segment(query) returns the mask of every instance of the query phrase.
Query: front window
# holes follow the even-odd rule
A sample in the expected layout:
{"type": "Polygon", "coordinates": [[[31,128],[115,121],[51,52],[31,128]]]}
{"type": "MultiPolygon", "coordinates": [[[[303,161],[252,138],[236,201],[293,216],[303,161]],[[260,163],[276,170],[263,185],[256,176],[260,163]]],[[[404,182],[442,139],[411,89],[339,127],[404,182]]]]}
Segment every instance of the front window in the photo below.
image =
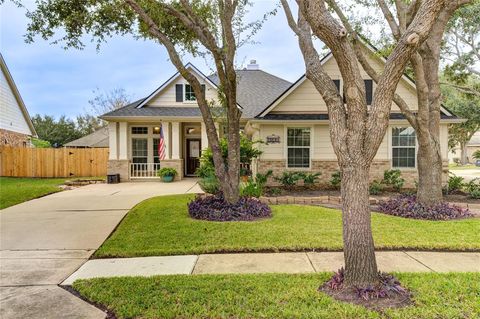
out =
{"type": "Polygon", "coordinates": [[[416,135],[415,131],[412,127],[408,127],[398,128],[392,128],[392,166],[395,168],[415,168],[416,164],[416,135]]]}
{"type": "Polygon", "coordinates": [[[133,138],[132,141],[132,162],[135,163],[148,163],[148,142],[147,138],[133,138]]]}
{"type": "Polygon", "coordinates": [[[154,163],[160,163],[159,154],[158,150],[160,139],[158,138],[153,138],[153,157],[154,163]]]}
{"type": "Polygon", "coordinates": [[[138,135],[139,134],[143,135],[148,134],[148,127],[132,127],[131,130],[132,134],[138,135]]]}
{"type": "Polygon", "coordinates": [[[310,128],[287,128],[287,166],[290,168],[308,168],[310,165],[310,128]]]}
{"type": "Polygon", "coordinates": [[[185,96],[184,101],[196,101],[196,99],[195,94],[191,85],[187,84],[185,84],[185,96]]]}

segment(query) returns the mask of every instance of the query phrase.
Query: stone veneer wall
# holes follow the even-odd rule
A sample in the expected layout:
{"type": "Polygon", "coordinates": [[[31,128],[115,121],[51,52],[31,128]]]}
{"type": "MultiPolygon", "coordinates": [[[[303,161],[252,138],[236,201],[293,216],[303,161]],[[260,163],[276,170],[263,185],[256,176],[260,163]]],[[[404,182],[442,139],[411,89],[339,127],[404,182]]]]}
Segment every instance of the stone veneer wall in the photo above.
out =
{"type": "Polygon", "coordinates": [[[14,147],[29,147],[31,146],[30,142],[29,137],[28,135],[3,129],[0,129],[0,144],[2,145],[6,145],[14,147]]]}
{"type": "MultiPolygon", "coordinates": [[[[319,172],[323,173],[319,177],[319,184],[328,185],[332,174],[339,169],[336,160],[326,160],[324,161],[312,160],[312,169],[306,172],[319,172]]],[[[286,160],[257,160],[257,169],[259,173],[265,173],[269,170],[272,170],[274,176],[279,176],[285,171],[297,171],[294,169],[286,169],[286,160]]],[[[383,179],[384,171],[391,169],[391,164],[389,160],[374,160],[370,170],[370,181],[377,180],[379,181],[383,179]]],[[[408,170],[402,170],[402,176],[405,180],[404,188],[415,188],[415,183],[418,179],[418,175],[416,170],[410,169],[408,170]]],[[[443,164],[444,169],[443,180],[443,185],[448,181],[448,161],[444,161],[443,164]]],[[[275,181],[270,178],[268,185],[273,186],[280,185],[275,181]]]]}
{"type": "Polygon", "coordinates": [[[129,181],[129,167],[130,161],[128,160],[109,160],[108,162],[107,169],[107,173],[108,175],[113,174],[120,174],[120,182],[129,181]]]}

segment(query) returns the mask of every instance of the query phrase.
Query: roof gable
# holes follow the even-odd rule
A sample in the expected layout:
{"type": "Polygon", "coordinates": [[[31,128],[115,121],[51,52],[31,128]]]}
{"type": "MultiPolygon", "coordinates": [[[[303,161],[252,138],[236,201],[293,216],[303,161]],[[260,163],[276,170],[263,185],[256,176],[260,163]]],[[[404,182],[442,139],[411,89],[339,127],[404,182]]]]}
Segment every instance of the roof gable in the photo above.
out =
{"type": "Polygon", "coordinates": [[[36,132],[27,109],[10,72],[7,66],[2,54],[0,52],[0,68],[13,95],[27,125],[29,129],[32,136],[37,136],[36,132]]]}

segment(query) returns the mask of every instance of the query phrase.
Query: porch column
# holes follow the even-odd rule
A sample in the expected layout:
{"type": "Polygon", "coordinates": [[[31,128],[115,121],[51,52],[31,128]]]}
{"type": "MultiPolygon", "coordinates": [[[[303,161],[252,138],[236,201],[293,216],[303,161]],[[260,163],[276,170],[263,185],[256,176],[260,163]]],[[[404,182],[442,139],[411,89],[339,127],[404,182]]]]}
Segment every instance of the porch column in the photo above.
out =
{"type": "Polygon", "coordinates": [[[117,160],[118,155],[117,146],[118,148],[117,129],[117,122],[109,122],[108,124],[109,144],[109,160],[117,160]]]}
{"type": "Polygon", "coordinates": [[[181,145],[180,141],[181,137],[180,130],[180,123],[178,122],[172,122],[172,159],[180,159],[180,145],[181,145]]]}
{"type": "Polygon", "coordinates": [[[128,147],[128,123],[126,122],[119,122],[119,132],[118,141],[119,139],[118,158],[120,160],[128,160],[128,151],[127,153],[128,147]]]}
{"type": "Polygon", "coordinates": [[[165,159],[171,159],[170,152],[170,122],[162,122],[162,127],[164,139],[165,151],[165,159]]]}
{"type": "Polygon", "coordinates": [[[209,145],[208,140],[206,128],[206,126],[204,122],[201,122],[201,142],[202,150],[207,149],[209,145]]]}

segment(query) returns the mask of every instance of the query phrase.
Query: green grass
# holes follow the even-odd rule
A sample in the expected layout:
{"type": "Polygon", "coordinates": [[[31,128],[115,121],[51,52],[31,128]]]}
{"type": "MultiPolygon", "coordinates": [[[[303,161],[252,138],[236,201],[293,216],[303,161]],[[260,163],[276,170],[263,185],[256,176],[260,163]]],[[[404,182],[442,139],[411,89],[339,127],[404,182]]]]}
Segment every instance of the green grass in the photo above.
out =
{"type": "MultiPolygon", "coordinates": [[[[151,198],[139,204],[130,211],[114,233],[96,252],[96,257],[122,257],[208,253],[221,252],[241,252],[291,250],[310,250],[314,249],[335,250],[342,250],[342,233],[341,212],[337,210],[311,206],[285,205],[272,206],[273,218],[252,222],[210,222],[191,219],[187,211],[187,204],[193,195],[176,195],[151,198]]],[[[476,250],[480,249],[480,218],[452,221],[424,221],[407,219],[376,213],[371,215],[376,248],[381,249],[421,249],[476,250]]]]}
{"type": "Polygon", "coordinates": [[[333,319],[382,318],[463,319],[480,317],[480,273],[446,274],[411,274],[401,273],[396,275],[400,280],[414,295],[414,305],[399,309],[387,309],[381,312],[372,311],[363,307],[336,301],[330,297],[317,291],[318,287],[329,278],[331,274],[319,273],[298,275],[274,274],[250,275],[195,275],[158,276],[149,278],[133,277],[107,278],[76,281],[73,286],[83,296],[92,301],[103,305],[116,314],[118,318],[312,318],[333,319]]]}
{"type": "Polygon", "coordinates": [[[49,178],[22,178],[0,177],[0,209],[2,209],[36,198],[52,193],[60,191],[59,185],[64,183],[65,179],[49,178]]]}
{"type": "Polygon", "coordinates": [[[454,163],[450,163],[449,165],[449,169],[454,171],[457,170],[464,170],[475,169],[479,169],[480,167],[478,167],[472,164],[460,165],[454,163]]]}

